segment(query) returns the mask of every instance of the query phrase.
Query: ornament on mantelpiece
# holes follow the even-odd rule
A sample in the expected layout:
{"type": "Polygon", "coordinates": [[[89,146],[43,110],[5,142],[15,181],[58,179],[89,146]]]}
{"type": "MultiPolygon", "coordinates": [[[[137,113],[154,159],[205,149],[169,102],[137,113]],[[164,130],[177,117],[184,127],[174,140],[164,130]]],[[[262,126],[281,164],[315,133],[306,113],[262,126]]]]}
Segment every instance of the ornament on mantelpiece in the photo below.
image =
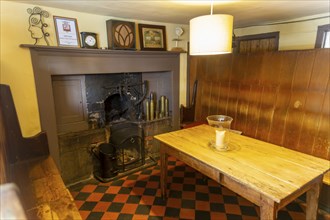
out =
{"type": "Polygon", "coordinates": [[[175,41],[175,47],[172,48],[171,51],[176,51],[181,52],[185,51],[180,47],[178,47],[178,42],[183,40],[180,39],[180,37],[184,32],[184,30],[180,27],[176,27],[175,29],[175,33],[177,37],[178,38],[174,38],[173,41],[175,41]]]}
{"type": "Polygon", "coordinates": [[[43,10],[39,7],[34,7],[33,9],[29,8],[27,10],[28,14],[30,14],[29,19],[29,26],[28,31],[31,32],[31,37],[36,40],[35,41],[34,45],[36,45],[41,42],[39,41],[43,39],[44,39],[47,45],[49,46],[49,42],[47,38],[48,37],[51,35],[47,32],[45,30],[48,26],[49,25],[44,22],[43,18],[47,18],[49,17],[49,13],[47,11],[43,10]]]}

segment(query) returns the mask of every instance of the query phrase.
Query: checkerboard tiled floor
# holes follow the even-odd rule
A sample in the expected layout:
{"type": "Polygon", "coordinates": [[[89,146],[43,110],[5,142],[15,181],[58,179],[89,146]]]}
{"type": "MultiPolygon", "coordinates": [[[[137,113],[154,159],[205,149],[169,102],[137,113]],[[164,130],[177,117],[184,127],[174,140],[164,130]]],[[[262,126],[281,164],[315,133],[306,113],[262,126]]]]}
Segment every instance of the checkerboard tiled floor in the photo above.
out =
{"type": "MultiPolygon", "coordinates": [[[[146,219],[150,220],[159,219],[192,219],[203,220],[212,219],[221,220],[240,219],[245,220],[259,219],[259,208],[243,198],[224,187],[222,187],[214,181],[206,178],[200,173],[175,158],[169,157],[168,170],[169,197],[165,201],[161,197],[159,186],[160,172],[159,165],[135,173],[115,181],[107,183],[100,183],[96,181],[92,181],[83,185],[74,187],[70,189],[80,213],[83,219],[121,219],[125,220],[134,219],[146,219]]],[[[285,220],[296,220],[305,219],[304,208],[299,203],[293,202],[278,212],[278,219],[285,220]]]]}

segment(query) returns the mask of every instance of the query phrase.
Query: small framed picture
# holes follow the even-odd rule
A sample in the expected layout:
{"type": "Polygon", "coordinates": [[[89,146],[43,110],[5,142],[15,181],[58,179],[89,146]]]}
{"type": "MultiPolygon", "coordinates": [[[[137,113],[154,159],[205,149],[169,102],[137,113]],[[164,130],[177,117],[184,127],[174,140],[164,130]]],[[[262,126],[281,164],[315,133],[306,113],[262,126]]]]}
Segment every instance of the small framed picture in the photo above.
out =
{"type": "Polygon", "coordinates": [[[166,51],[166,31],[165,26],[152,25],[146,24],[138,24],[140,43],[141,50],[162,51],[166,51]]]}
{"type": "Polygon", "coordinates": [[[77,22],[77,20],[73,18],[68,18],[64,17],[54,16],[54,20],[56,33],[57,38],[58,46],[79,47],[80,47],[80,43],[79,32],[77,22]]]}

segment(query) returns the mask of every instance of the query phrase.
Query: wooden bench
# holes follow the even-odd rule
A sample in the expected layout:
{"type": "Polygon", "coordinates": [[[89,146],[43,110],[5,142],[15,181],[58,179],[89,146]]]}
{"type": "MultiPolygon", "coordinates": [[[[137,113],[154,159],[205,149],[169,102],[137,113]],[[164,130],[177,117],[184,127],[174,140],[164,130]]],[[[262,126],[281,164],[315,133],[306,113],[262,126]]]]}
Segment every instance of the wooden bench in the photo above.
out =
{"type": "MultiPolygon", "coordinates": [[[[65,186],[55,163],[49,153],[46,133],[42,132],[30,138],[23,138],[19,124],[13,100],[9,86],[0,84],[0,145],[1,177],[0,184],[11,183],[15,183],[19,189],[19,195],[23,208],[28,219],[82,219],[70,193],[65,186]]],[[[12,201],[6,201],[7,204],[12,201]]]]}

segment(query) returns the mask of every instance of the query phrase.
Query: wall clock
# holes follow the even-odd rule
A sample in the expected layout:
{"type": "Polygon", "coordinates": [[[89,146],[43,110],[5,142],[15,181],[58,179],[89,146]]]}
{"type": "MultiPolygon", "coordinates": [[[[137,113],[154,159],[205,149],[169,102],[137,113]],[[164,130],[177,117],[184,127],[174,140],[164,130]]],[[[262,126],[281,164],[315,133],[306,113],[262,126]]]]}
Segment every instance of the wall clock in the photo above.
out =
{"type": "Polygon", "coordinates": [[[96,49],[98,48],[97,43],[96,33],[88,32],[81,32],[82,44],[82,48],[91,48],[96,49]]]}
{"type": "Polygon", "coordinates": [[[111,19],[106,21],[107,30],[108,44],[108,48],[111,49],[131,50],[135,50],[136,46],[135,45],[136,38],[135,37],[135,23],[131,22],[116,20],[111,19]]]}

